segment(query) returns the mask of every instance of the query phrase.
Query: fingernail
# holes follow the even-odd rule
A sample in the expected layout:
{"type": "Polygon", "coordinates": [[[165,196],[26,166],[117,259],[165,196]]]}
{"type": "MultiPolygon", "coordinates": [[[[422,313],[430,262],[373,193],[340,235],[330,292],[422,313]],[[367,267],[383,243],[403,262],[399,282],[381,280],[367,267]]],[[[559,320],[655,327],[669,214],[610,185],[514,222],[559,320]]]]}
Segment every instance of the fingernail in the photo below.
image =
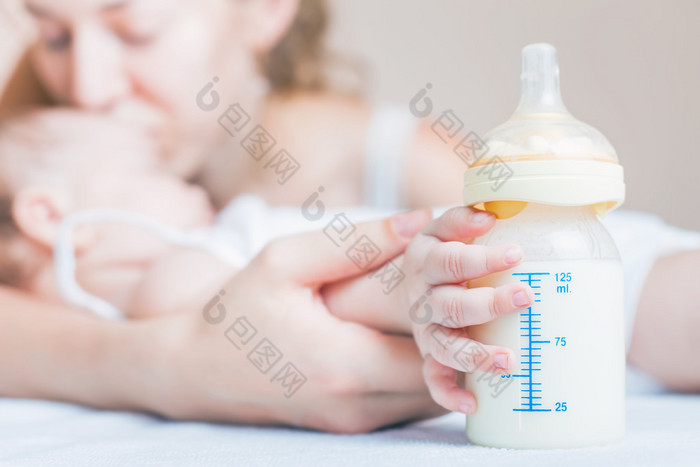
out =
{"type": "Polygon", "coordinates": [[[530,298],[528,294],[524,291],[521,290],[513,294],[512,299],[513,304],[517,307],[522,307],[526,306],[530,304],[530,298]]]}
{"type": "Polygon", "coordinates": [[[487,212],[482,211],[478,211],[472,214],[470,219],[473,224],[480,224],[490,219],[493,215],[487,212]]]}
{"type": "Polygon", "coordinates": [[[504,354],[500,353],[502,354],[496,354],[493,358],[493,365],[497,368],[504,370],[507,370],[509,367],[508,362],[509,358],[507,354],[504,354]]]}
{"type": "Polygon", "coordinates": [[[412,238],[427,224],[430,218],[429,213],[424,210],[414,210],[397,215],[392,218],[392,224],[395,231],[401,236],[407,238],[412,238]]]}
{"type": "Polygon", "coordinates": [[[463,413],[468,415],[473,413],[475,407],[471,404],[465,403],[463,403],[458,406],[458,410],[463,413]]]}
{"type": "Polygon", "coordinates": [[[522,258],[522,250],[518,247],[512,247],[507,249],[504,255],[504,260],[506,264],[511,265],[518,263],[522,258]]]}

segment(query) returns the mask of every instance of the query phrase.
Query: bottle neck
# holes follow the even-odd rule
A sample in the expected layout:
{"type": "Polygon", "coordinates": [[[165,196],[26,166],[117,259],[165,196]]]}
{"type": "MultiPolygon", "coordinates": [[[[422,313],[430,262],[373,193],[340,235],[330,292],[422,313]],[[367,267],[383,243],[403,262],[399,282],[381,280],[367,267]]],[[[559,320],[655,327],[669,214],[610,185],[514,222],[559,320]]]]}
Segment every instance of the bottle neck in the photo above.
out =
{"type": "Polygon", "coordinates": [[[536,203],[529,203],[516,217],[521,216],[530,220],[543,219],[555,219],[563,221],[568,220],[599,220],[592,205],[578,206],[558,206],[536,203]]]}
{"type": "Polygon", "coordinates": [[[474,240],[474,244],[493,245],[511,243],[519,244],[523,249],[525,260],[530,261],[607,259],[620,260],[615,244],[594,210],[593,206],[556,206],[534,203],[529,203],[521,212],[510,218],[496,221],[496,225],[485,235],[474,240]]]}

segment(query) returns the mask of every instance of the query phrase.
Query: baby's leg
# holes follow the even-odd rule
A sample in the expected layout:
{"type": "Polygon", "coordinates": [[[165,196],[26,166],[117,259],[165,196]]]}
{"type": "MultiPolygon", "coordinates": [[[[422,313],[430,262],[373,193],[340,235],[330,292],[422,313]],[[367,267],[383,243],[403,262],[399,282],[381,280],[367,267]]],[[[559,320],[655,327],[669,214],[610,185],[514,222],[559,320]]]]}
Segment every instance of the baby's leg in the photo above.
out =
{"type": "Polygon", "coordinates": [[[640,297],[629,354],[629,362],[636,366],[670,388],[681,391],[700,392],[700,319],[700,287],[694,284],[700,270],[700,249],[661,258],[657,260],[648,276],[640,297]]]}

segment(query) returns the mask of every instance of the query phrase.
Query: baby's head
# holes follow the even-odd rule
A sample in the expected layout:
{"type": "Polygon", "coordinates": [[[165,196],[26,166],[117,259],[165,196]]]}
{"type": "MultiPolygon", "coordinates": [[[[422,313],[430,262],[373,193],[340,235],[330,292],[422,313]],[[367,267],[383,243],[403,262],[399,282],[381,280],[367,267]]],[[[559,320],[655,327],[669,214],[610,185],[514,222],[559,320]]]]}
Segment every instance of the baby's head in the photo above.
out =
{"type": "MultiPolygon", "coordinates": [[[[213,219],[213,210],[205,193],[199,187],[188,184],[160,168],[160,154],[153,140],[130,125],[95,114],[61,109],[31,111],[0,121],[0,259],[0,282],[22,288],[49,299],[57,298],[53,277],[52,249],[61,221],[66,217],[79,211],[102,208],[130,211],[181,229],[190,229],[209,225],[213,219]]],[[[110,224],[81,226],[74,232],[73,239],[78,257],[78,277],[86,286],[98,292],[108,282],[123,281],[125,286],[131,281],[137,280],[138,272],[167,247],[162,242],[132,227],[110,224]]]]}

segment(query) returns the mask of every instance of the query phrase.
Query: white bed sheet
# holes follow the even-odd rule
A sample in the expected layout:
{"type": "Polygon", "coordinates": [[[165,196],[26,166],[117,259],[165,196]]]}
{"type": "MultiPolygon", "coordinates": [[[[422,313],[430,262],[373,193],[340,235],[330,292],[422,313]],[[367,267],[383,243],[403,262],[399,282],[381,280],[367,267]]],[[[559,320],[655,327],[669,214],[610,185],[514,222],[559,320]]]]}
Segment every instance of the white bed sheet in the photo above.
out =
{"type": "MultiPolygon", "coordinates": [[[[168,421],[139,413],[99,411],[70,404],[44,401],[0,399],[0,465],[23,466],[161,466],[201,465],[280,466],[437,466],[442,465],[565,466],[700,466],[700,396],[660,393],[647,383],[644,390],[629,395],[627,401],[627,435],[623,442],[603,447],[550,451],[493,449],[467,444],[464,432],[464,417],[455,413],[401,427],[360,435],[336,435],[302,430],[168,421]]],[[[637,389],[644,387],[635,383],[637,389]]]]}

